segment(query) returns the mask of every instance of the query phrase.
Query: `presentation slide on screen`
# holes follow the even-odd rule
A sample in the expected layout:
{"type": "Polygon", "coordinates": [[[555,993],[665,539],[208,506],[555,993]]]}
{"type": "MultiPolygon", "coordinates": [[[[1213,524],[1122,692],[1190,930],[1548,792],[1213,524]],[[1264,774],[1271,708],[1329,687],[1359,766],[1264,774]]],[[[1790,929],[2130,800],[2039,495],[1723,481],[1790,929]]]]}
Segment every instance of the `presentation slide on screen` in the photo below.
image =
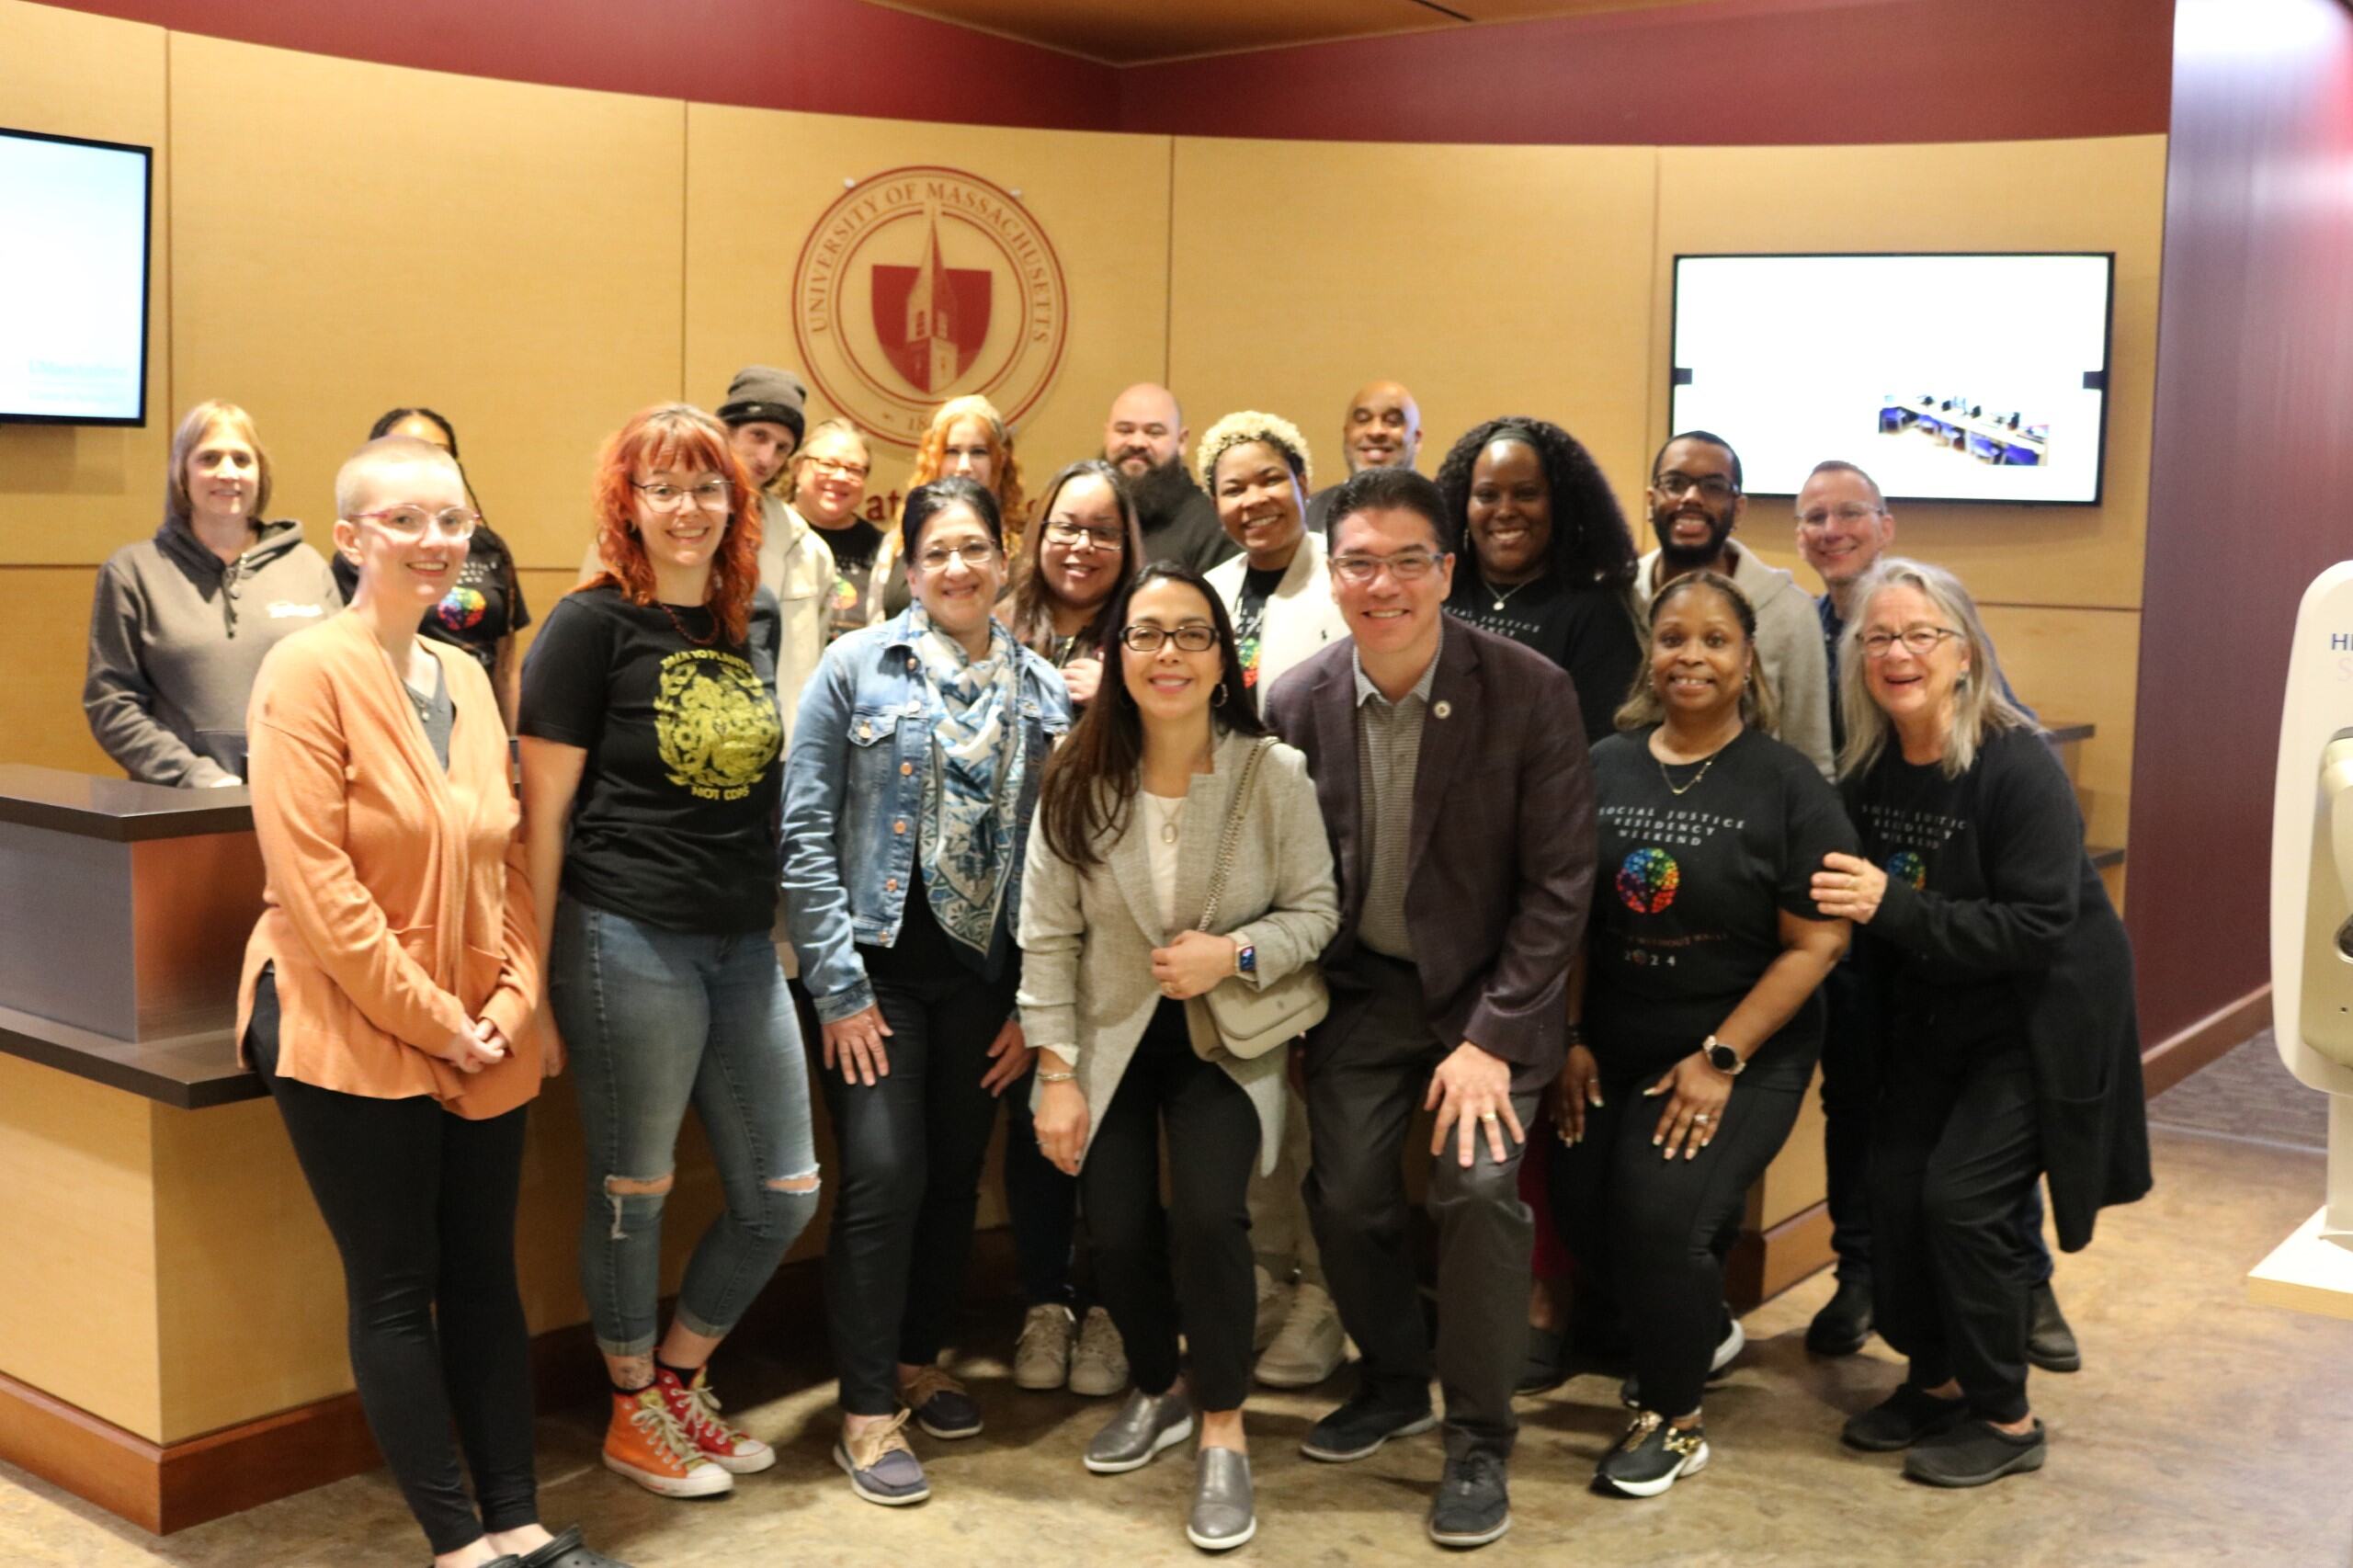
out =
{"type": "Polygon", "coordinates": [[[0,416],[133,421],[142,415],[147,217],[146,155],[142,153],[0,134],[0,416]]]}
{"type": "Polygon", "coordinates": [[[2098,497],[2111,260],[2104,256],[1679,256],[1676,266],[1674,429],[1711,429],[1732,442],[1741,455],[1748,491],[1792,494],[1817,461],[1843,458],[1869,471],[1891,498],[2079,503],[2098,497]]]}

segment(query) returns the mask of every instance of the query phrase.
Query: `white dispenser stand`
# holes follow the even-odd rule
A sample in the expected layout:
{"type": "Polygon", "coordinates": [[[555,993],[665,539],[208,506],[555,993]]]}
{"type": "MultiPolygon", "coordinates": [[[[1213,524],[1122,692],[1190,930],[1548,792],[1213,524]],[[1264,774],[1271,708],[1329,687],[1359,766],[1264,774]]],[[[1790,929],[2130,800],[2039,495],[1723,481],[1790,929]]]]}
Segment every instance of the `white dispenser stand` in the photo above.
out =
{"type": "Polygon", "coordinates": [[[2298,614],[2283,710],[2274,812],[2270,938],[2275,1039],[2282,1061],[2300,1082],[2331,1096],[2325,1204],[2248,1275],[2249,1298],[2263,1304],[2353,1320],[2353,562],[2324,571],[2306,591],[2298,614]]]}

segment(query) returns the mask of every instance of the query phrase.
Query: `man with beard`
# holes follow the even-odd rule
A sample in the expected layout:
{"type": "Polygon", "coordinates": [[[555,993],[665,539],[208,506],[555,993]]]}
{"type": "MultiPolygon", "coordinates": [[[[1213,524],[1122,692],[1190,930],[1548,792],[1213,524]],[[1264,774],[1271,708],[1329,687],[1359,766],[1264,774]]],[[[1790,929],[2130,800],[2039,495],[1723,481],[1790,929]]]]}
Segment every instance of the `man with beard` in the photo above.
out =
{"type": "Polygon", "coordinates": [[[1177,561],[1202,574],[1238,552],[1219,522],[1214,504],[1191,478],[1180,456],[1188,437],[1176,397],[1167,388],[1149,382],[1130,386],[1114,400],[1105,426],[1104,457],[1126,477],[1137,506],[1147,561],[1177,561]]]}
{"type": "MultiPolygon", "coordinates": [[[[1422,434],[1420,411],[1409,390],[1395,381],[1376,381],[1357,391],[1344,422],[1342,449],[1350,474],[1370,468],[1415,468],[1422,434]]],[[[1330,506],[1339,486],[1334,483],[1310,498],[1305,516],[1306,528],[1320,536],[1326,533],[1330,506]]]]}
{"type": "Polygon", "coordinates": [[[1705,431],[1689,431],[1671,438],[1654,459],[1647,494],[1651,521],[1660,547],[1642,558],[1633,588],[1643,610],[1660,588],[1680,574],[1707,570],[1729,578],[1748,600],[1756,618],[1756,652],[1780,710],[1776,737],[1807,756],[1827,779],[1835,778],[1825,655],[1816,608],[1789,572],[1772,567],[1733,543],[1731,537],[1745,511],[1740,459],[1724,438],[1705,431]]]}

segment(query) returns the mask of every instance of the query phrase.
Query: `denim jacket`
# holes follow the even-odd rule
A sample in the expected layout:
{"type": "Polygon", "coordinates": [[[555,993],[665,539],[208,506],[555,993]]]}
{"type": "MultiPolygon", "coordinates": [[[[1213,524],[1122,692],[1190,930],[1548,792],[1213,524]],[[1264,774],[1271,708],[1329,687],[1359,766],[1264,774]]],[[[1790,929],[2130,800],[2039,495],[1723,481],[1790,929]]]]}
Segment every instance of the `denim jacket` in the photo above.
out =
{"type": "MultiPolygon", "coordinates": [[[[923,786],[934,729],[945,710],[921,675],[909,613],[845,635],[829,647],[802,693],[793,729],[785,779],[782,880],[791,944],[822,1022],[839,1022],[874,1005],[874,994],[854,945],[892,946],[899,932],[916,858],[923,786]]],[[[1013,837],[1005,909],[1010,916],[1019,909],[1021,867],[1046,757],[1072,722],[1066,687],[1048,660],[1019,648],[1018,706],[1029,753],[1013,837]]]]}

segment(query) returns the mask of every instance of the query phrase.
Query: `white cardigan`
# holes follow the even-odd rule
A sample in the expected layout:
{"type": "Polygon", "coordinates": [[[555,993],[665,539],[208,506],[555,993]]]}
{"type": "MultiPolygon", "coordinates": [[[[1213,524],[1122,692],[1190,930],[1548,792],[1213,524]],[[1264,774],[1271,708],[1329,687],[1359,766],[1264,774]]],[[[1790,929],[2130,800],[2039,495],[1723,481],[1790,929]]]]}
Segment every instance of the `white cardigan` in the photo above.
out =
{"type": "MultiPolygon", "coordinates": [[[[1351,634],[1333,595],[1325,540],[1311,530],[1303,530],[1299,549],[1265,605],[1255,689],[1263,710],[1264,696],[1280,676],[1329,643],[1351,634]]],[[[1237,615],[1248,563],[1247,556],[1237,555],[1211,569],[1205,576],[1232,617],[1237,615]]]]}

